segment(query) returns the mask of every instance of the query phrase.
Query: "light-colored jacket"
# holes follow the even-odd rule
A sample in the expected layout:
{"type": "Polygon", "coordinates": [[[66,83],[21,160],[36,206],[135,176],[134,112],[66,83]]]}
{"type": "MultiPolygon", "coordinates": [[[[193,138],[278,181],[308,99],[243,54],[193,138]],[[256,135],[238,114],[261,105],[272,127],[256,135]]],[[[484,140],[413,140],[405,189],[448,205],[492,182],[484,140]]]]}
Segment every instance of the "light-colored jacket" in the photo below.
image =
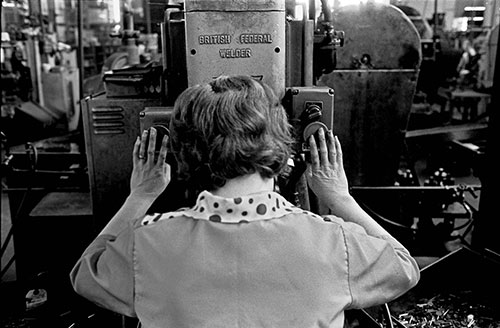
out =
{"type": "Polygon", "coordinates": [[[205,191],[200,194],[195,207],[170,213],[151,215],[132,222],[129,227],[116,236],[99,236],[86,250],[71,272],[71,280],[76,291],[90,300],[113,311],[138,318],[144,328],[189,327],[284,327],[289,328],[344,327],[344,309],[363,308],[385,303],[403,294],[415,285],[419,279],[419,270],[415,261],[400,243],[390,235],[371,236],[360,226],[333,216],[322,217],[294,206],[277,193],[261,193],[238,198],[220,198],[205,191]]]}

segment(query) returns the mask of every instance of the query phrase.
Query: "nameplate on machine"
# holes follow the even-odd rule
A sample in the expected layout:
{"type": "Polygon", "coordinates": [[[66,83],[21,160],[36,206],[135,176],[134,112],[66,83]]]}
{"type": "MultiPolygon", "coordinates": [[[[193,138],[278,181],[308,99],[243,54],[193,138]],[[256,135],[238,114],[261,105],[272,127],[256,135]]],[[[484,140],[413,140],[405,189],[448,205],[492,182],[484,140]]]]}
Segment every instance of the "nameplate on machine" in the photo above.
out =
{"type": "MultiPolygon", "coordinates": [[[[265,33],[243,33],[236,37],[237,43],[242,44],[270,44],[273,42],[271,34],[265,33]]],[[[199,45],[230,45],[233,39],[231,34],[215,34],[213,35],[198,35],[198,41],[199,45]]],[[[220,48],[219,53],[220,58],[228,59],[239,58],[250,58],[252,55],[252,48],[220,48]]]]}

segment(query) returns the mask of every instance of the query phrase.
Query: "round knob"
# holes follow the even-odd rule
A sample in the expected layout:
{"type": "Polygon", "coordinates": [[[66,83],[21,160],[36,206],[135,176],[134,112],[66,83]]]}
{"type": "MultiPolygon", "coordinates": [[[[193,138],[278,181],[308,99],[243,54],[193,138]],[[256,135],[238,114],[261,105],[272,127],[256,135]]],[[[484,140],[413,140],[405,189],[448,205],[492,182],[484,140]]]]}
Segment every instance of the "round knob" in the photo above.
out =
{"type": "Polygon", "coordinates": [[[328,131],[328,128],[324,123],[320,122],[312,122],[306,126],[303,132],[303,135],[304,141],[308,142],[307,141],[311,135],[314,135],[319,129],[323,128],[325,133],[328,131]]]}
{"type": "Polygon", "coordinates": [[[152,127],[154,127],[156,130],[157,131],[155,151],[158,152],[159,152],[161,147],[162,141],[165,135],[169,136],[170,135],[169,130],[167,126],[163,124],[153,124],[152,127]]]}

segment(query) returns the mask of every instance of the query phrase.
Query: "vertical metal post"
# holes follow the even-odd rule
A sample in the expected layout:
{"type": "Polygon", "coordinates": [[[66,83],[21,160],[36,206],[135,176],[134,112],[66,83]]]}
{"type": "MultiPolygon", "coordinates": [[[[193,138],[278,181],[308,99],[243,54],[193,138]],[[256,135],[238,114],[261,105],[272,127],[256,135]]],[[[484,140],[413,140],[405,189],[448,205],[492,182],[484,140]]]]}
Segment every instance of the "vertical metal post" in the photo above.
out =
{"type": "MultiPolygon", "coordinates": [[[[495,215],[498,213],[498,198],[496,196],[499,184],[499,168],[500,162],[495,154],[499,146],[499,123],[498,108],[500,108],[500,58],[498,49],[497,49],[495,61],[495,67],[493,79],[493,84],[491,92],[492,96],[492,100],[490,110],[486,148],[484,158],[481,169],[481,192],[479,206],[479,213],[475,223],[472,239],[472,245],[476,248],[482,249],[486,248],[498,253],[500,250],[500,238],[497,237],[500,230],[500,222],[495,215]]],[[[499,33],[497,44],[500,42],[500,35],[499,33]]]]}
{"type": "Polygon", "coordinates": [[[84,59],[84,54],[83,35],[82,37],[83,29],[83,0],[77,0],[77,41],[78,45],[77,60],[79,72],[79,86],[80,98],[83,98],[84,94],[83,93],[84,67],[83,68],[84,59]]]}
{"type": "Polygon", "coordinates": [[[309,19],[304,21],[303,28],[303,80],[302,82],[303,86],[312,86],[314,81],[313,74],[313,58],[314,36],[314,21],[309,19]]]}
{"type": "Polygon", "coordinates": [[[436,51],[437,45],[436,47],[437,41],[437,33],[438,17],[438,13],[437,15],[438,9],[438,0],[434,0],[434,16],[433,35],[433,59],[436,59],[436,51]]]}
{"type": "Polygon", "coordinates": [[[144,14],[146,25],[146,32],[149,36],[152,33],[151,28],[151,18],[150,9],[149,0],[143,0],[143,6],[144,14]]]}
{"type": "Polygon", "coordinates": [[[497,0],[493,0],[493,3],[489,2],[491,7],[491,15],[490,28],[494,28],[496,24],[496,15],[498,15],[498,12],[500,9],[500,7],[498,11],[497,9],[497,0]]]}
{"type": "Polygon", "coordinates": [[[434,20],[433,35],[435,36],[437,32],[438,18],[437,12],[438,10],[438,0],[435,0],[434,3],[434,20]]]}
{"type": "Polygon", "coordinates": [[[313,71],[313,58],[314,38],[314,34],[316,15],[316,11],[315,0],[309,0],[308,4],[308,8],[304,8],[303,22],[302,53],[302,77],[301,86],[312,86],[314,82],[313,71]]]}
{"type": "MultiPolygon", "coordinates": [[[[46,44],[45,43],[45,30],[43,13],[42,0],[40,0],[39,3],[39,12],[40,34],[39,42],[42,42],[42,45],[46,44]]],[[[37,51],[39,51],[41,59],[41,63],[46,63],[47,61],[47,57],[45,54],[45,47],[41,48],[43,49],[37,49],[37,51]]]]}

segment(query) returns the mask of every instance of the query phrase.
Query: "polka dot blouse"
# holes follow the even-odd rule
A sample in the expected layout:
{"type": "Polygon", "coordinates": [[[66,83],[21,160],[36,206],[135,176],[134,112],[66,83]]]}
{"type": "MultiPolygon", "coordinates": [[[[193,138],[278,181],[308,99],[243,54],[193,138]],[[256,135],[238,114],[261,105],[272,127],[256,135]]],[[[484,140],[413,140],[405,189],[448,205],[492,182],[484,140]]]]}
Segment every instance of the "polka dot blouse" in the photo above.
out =
{"type": "MultiPolygon", "coordinates": [[[[225,198],[214,195],[207,191],[203,191],[199,195],[195,206],[191,208],[183,208],[173,212],[149,215],[142,220],[142,225],[149,225],[162,220],[175,218],[182,216],[197,219],[223,223],[236,224],[243,224],[261,220],[267,220],[284,216],[291,213],[304,213],[307,212],[293,205],[278,193],[272,192],[257,193],[242,197],[230,198],[225,198]]],[[[307,213],[321,219],[318,215],[308,212],[307,213]]]]}

